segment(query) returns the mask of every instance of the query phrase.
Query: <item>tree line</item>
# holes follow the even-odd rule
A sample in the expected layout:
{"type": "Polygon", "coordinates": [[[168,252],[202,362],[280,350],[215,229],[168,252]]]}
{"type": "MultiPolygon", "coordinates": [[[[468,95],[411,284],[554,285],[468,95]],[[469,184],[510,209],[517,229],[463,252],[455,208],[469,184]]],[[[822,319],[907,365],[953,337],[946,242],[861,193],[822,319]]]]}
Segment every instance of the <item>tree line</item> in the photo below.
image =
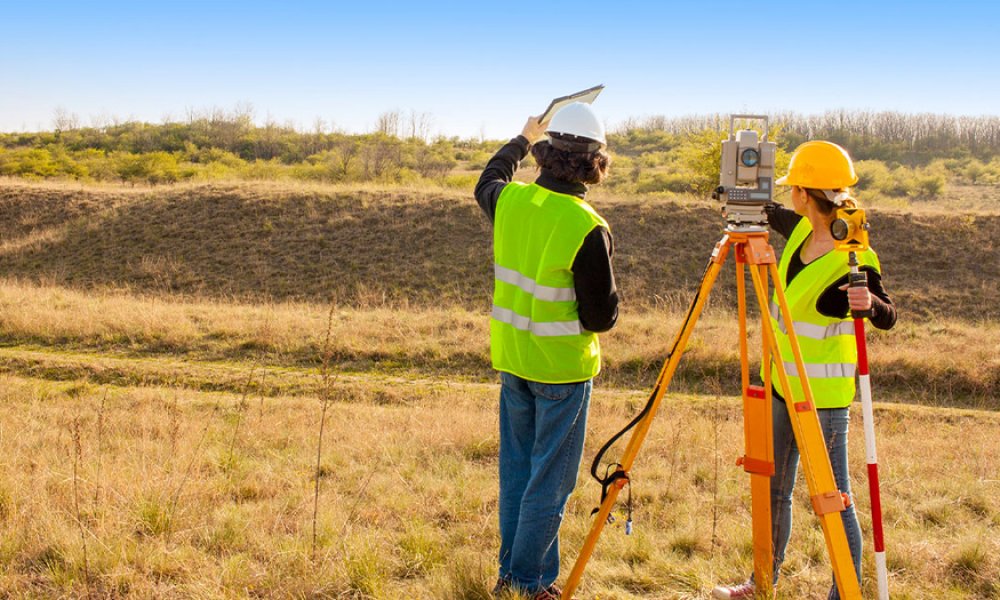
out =
{"type": "MultiPolygon", "coordinates": [[[[910,166],[926,165],[938,158],[975,158],[987,161],[1000,154],[1000,116],[960,116],[928,113],[910,114],[888,111],[836,110],[817,115],[802,115],[792,112],[776,112],[768,115],[779,145],[789,151],[808,139],[822,139],[832,141],[850,149],[855,160],[879,160],[906,164],[910,166]]],[[[617,129],[625,137],[643,133],[657,133],[683,137],[709,130],[728,131],[729,115],[707,115],[679,117],[658,116],[628,119],[617,129]]]]}
{"type": "MultiPolygon", "coordinates": [[[[319,119],[308,132],[290,124],[255,123],[251,108],[238,108],[232,111],[190,112],[184,120],[159,123],[111,120],[84,127],[75,116],[58,111],[51,131],[0,134],[0,175],[45,179],[49,178],[155,184],[192,180],[245,179],[291,179],[330,182],[410,182],[432,181],[467,188],[501,142],[492,140],[430,137],[432,118],[428,113],[389,111],[381,114],[371,132],[360,134],[337,132],[319,119]]],[[[828,139],[849,148],[856,161],[872,163],[866,167],[871,182],[879,181],[889,195],[938,194],[947,178],[974,184],[1000,184],[1000,118],[842,110],[807,116],[784,112],[770,115],[772,139],[779,143],[779,163],[800,143],[808,139],[828,139]]],[[[729,130],[728,114],[676,117],[658,116],[627,120],[608,133],[616,174],[608,184],[624,192],[704,193],[713,186],[717,173],[719,143],[729,130]]]]}

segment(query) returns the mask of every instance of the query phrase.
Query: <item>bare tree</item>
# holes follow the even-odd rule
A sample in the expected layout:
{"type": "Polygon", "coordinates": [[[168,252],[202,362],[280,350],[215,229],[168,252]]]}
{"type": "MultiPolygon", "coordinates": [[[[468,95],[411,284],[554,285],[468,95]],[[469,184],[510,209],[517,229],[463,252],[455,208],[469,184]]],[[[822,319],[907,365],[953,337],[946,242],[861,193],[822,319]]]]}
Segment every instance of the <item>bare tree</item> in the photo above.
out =
{"type": "Polygon", "coordinates": [[[409,139],[418,139],[427,142],[430,136],[430,131],[432,126],[433,120],[431,113],[427,112],[421,112],[411,109],[409,117],[409,139]]]}
{"type": "Polygon", "coordinates": [[[102,131],[106,130],[111,122],[111,119],[106,112],[96,115],[91,115],[90,120],[90,124],[92,128],[102,131]]]}
{"type": "Polygon", "coordinates": [[[397,110],[382,112],[377,119],[375,131],[391,137],[398,137],[402,118],[401,112],[397,110]]]}
{"type": "Polygon", "coordinates": [[[78,129],[80,121],[78,114],[68,112],[64,107],[60,106],[54,110],[53,126],[56,131],[72,131],[78,129]]]}
{"type": "Polygon", "coordinates": [[[313,123],[313,134],[317,136],[324,134],[327,130],[327,124],[325,120],[321,117],[317,116],[313,123]]]}

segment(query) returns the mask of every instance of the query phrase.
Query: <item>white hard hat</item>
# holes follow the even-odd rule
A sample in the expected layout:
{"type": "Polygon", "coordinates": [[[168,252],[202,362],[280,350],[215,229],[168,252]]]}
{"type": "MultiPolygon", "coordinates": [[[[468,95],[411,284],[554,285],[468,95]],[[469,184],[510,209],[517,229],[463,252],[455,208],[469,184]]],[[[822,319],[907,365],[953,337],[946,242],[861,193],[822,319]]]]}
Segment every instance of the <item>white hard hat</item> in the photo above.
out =
{"type": "Polygon", "coordinates": [[[604,126],[588,103],[574,102],[560,109],[550,121],[546,130],[546,134],[566,134],[585,138],[599,142],[603,145],[607,143],[604,126]]]}

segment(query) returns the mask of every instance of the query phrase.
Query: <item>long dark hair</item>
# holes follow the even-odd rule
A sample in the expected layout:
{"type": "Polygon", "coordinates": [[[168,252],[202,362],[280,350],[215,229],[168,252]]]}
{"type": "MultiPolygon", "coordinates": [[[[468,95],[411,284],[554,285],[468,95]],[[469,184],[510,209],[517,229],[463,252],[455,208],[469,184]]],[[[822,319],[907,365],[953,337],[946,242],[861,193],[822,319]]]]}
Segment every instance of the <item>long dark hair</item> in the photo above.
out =
{"type": "Polygon", "coordinates": [[[598,184],[606,178],[611,161],[610,155],[603,149],[586,152],[573,152],[556,148],[548,141],[542,141],[532,146],[531,152],[540,168],[547,170],[557,179],[569,182],[581,182],[587,184],[598,184]]]}

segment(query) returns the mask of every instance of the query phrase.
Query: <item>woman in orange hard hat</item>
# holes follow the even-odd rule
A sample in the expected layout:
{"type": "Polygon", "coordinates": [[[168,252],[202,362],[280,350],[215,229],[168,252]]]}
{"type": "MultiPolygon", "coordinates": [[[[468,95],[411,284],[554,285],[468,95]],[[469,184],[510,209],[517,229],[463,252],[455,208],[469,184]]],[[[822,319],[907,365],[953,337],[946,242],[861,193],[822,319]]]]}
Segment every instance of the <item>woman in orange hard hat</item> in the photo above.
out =
{"type": "MultiPolygon", "coordinates": [[[[856,346],[851,311],[871,311],[869,319],[874,326],[887,331],[896,323],[896,309],[883,285],[878,257],[871,249],[857,253],[861,268],[867,275],[868,286],[848,288],[848,253],[837,251],[830,227],[838,209],[858,206],[849,189],[858,181],[851,158],[842,147],[827,141],[809,141],[796,148],[787,175],[774,183],[791,187],[792,210],[775,203],[766,207],[770,227],[788,240],[777,268],[789,307],[837,485],[841,493],[851,494],[847,455],[849,408],[855,395],[856,346]]],[[[771,481],[772,536],[774,555],[774,577],[776,583],[792,528],[792,496],[800,457],[785,402],[778,389],[772,389],[773,432],[775,471],[771,481]]],[[[780,357],[772,356],[772,364],[763,366],[772,370],[772,382],[778,381],[774,360],[784,361],[794,402],[803,394],[783,324],[772,300],[772,317],[780,357]]],[[[862,538],[853,504],[841,513],[855,569],[860,582],[862,538]]],[[[712,597],[722,599],[755,597],[755,583],[752,577],[743,584],[715,587],[712,597]]],[[[840,600],[835,584],[827,597],[840,600]]]]}

